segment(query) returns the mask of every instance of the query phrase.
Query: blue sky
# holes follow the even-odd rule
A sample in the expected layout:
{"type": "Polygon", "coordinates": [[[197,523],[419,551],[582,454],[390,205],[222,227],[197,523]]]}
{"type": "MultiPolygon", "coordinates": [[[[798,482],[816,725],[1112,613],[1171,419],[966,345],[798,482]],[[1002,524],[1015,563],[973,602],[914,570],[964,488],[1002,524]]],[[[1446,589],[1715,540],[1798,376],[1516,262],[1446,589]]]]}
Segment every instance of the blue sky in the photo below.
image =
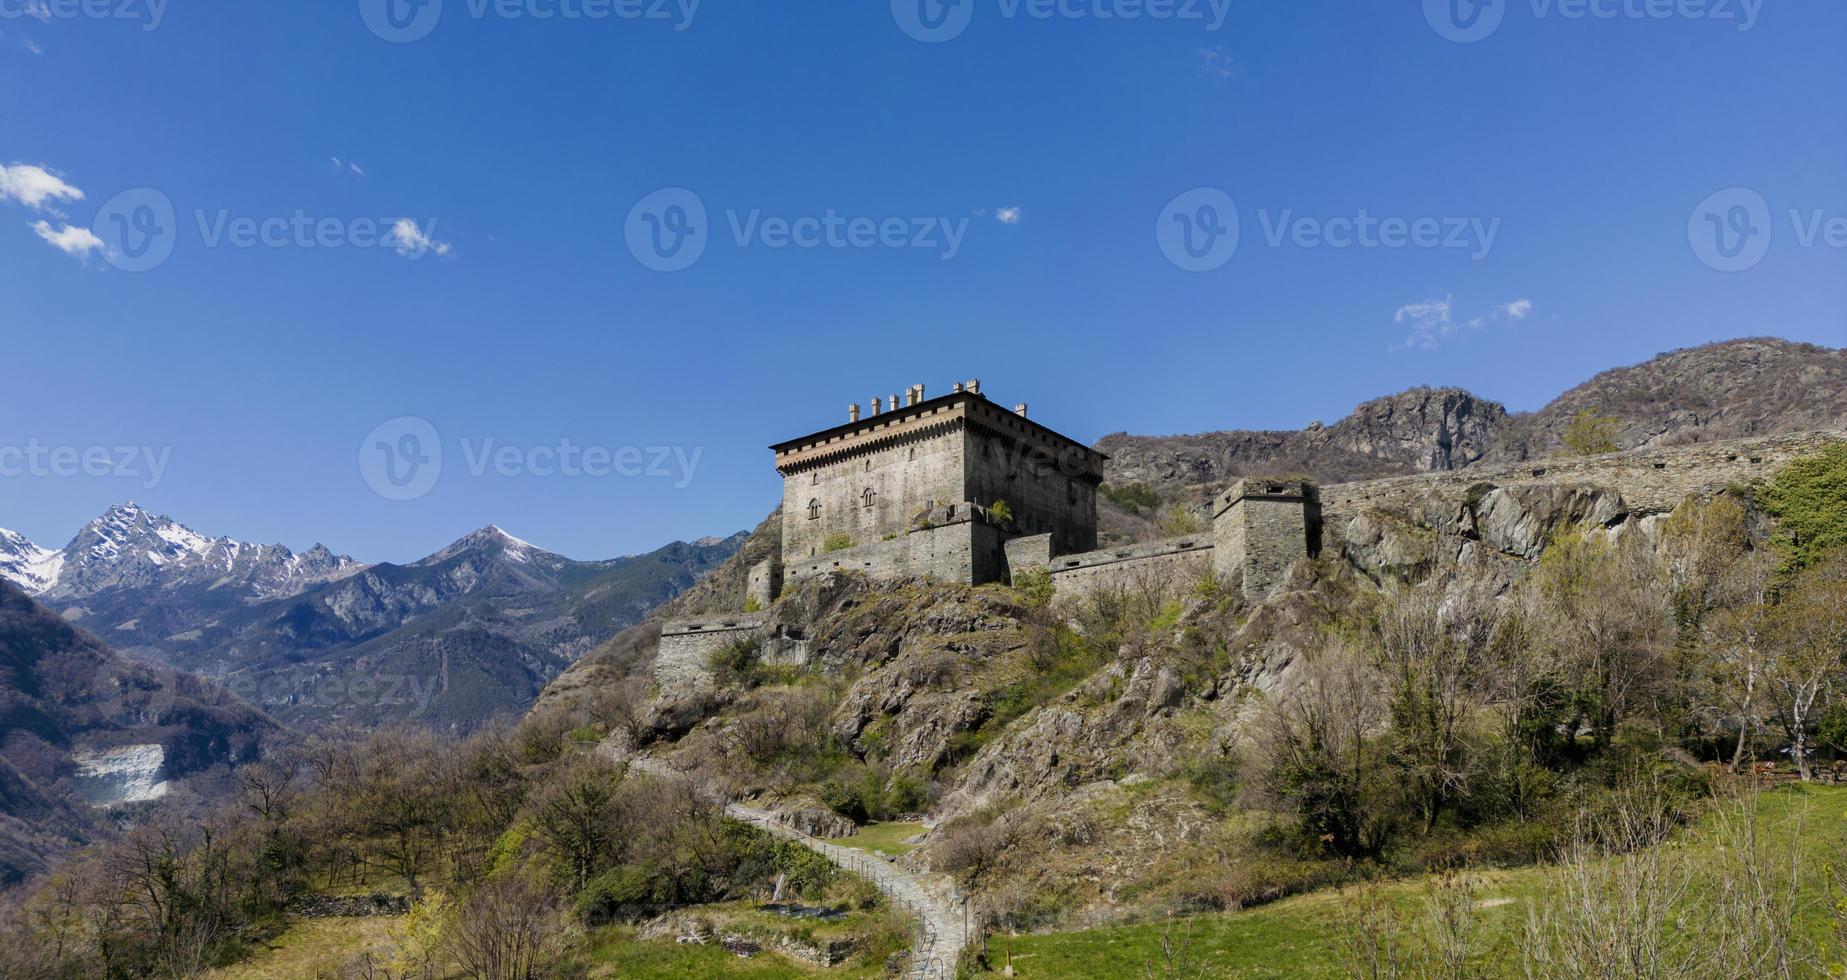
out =
{"type": "Polygon", "coordinates": [[[1719,7],[1599,0],[1605,18],[1550,0],[1487,8],[1498,29],[1468,44],[1442,1],[1151,4],[1125,0],[968,0],[940,11],[961,34],[937,44],[914,39],[916,3],[726,2],[658,7],[671,18],[535,17],[555,0],[438,0],[428,36],[393,44],[367,27],[374,0],[190,5],[138,0],[99,20],[70,4],[0,0],[0,334],[1,522],[53,548],[110,503],[131,498],[209,532],[303,547],[318,541],[368,560],[412,560],[490,521],[572,557],[604,557],[754,525],[779,493],[767,444],[844,420],[849,401],[980,376],[989,394],[1079,438],[1330,422],[1364,399],[1418,384],[1456,384],[1527,410],[1601,369],[1715,339],[1768,333],[1837,346],[1847,343],[1847,249],[1805,229],[1847,220],[1847,6],[1786,0],[1719,7]],[[412,500],[373,491],[361,456],[403,446],[404,416],[426,421],[443,451],[441,478],[412,500]],[[634,209],[667,188],[685,189],[706,213],[692,266],[663,273],[630,245],[668,215],[634,209]],[[1197,212],[1198,188],[1228,197],[1239,225],[1236,251],[1192,272],[1162,250],[1197,212]],[[157,486],[143,464],[83,476],[18,463],[26,449],[144,447],[166,456],[157,486]],[[861,247],[777,247],[776,223],[834,214],[841,233],[894,219],[905,233],[861,247]],[[1703,209],[1768,230],[1734,273],[1698,241],[1703,209]],[[1432,245],[1332,244],[1361,213],[1439,230],[1432,245]],[[233,226],[300,216],[330,229],[321,248],[284,229],[271,245],[238,246],[233,226]],[[603,475],[549,473],[544,461],[566,441],[635,464],[603,475]],[[166,261],[137,272],[110,214],[169,235],[166,261]],[[140,210],[146,188],[173,206],[171,226],[140,210]],[[514,465],[475,462],[511,446],[514,465]]]}

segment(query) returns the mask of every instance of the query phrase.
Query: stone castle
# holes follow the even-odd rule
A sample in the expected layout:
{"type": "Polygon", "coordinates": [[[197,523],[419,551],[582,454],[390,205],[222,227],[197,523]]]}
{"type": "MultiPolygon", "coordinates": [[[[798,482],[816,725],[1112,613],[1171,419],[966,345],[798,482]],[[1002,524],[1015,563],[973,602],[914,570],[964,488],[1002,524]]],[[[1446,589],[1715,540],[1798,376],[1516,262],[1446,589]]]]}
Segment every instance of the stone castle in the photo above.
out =
{"type": "MultiPolygon", "coordinates": [[[[1097,496],[1106,456],[1030,418],[1026,403],[1007,410],[989,401],[976,380],[955,383],[948,394],[927,398],[925,385],[912,385],[905,393],[850,406],[846,423],[771,446],[783,484],[781,553],[751,568],[746,592],[751,607],[767,611],[786,586],[821,574],[852,573],[883,579],[918,578],[974,585],[1010,581],[1027,569],[1046,569],[1058,596],[1088,593],[1151,576],[1214,576],[1258,601],[1278,591],[1296,561],[1310,554],[1320,534],[1316,487],[1304,481],[1243,480],[1215,498],[1211,528],[1164,541],[1098,550],[1097,496]]],[[[768,615],[756,612],[665,622],[659,661],[665,682],[696,671],[712,651],[762,629],[768,615]]]]}
{"type": "Polygon", "coordinates": [[[1158,544],[1097,552],[1097,496],[1106,456],[1030,418],[1025,403],[1006,410],[985,398],[979,380],[955,384],[948,394],[929,399],[924,385],[913,385],[905,394],[849,407],[847,423],[771,446],[784,483],[781,556],[764,562],[751,572],[750,599],[767,608],[783,585],[821,574],[847,571],[882,578],[918,577],[968,584],[1007,582],[1026,567],[1047,568],[1058,586],[1080,588],[1119,563],[1171,556],[1239,579],[1252,598],[1268,596],[1295,560],[1308,553],[1314,489],[1306,484],[1246,480],[1218,499],[1212,531],[1158,544]]]}

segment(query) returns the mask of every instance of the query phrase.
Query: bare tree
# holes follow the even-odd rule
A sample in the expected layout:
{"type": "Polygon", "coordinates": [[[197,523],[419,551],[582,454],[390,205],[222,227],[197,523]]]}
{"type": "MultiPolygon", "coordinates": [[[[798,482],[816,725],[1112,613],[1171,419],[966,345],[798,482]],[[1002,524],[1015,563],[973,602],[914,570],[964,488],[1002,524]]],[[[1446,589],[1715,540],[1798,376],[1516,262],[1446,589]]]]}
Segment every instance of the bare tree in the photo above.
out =
{"type": "Polygon", "coordinates": [[[1777,655],[1769,669],[1768,684],[1781,723],[1789,739],[1792,758],[1804,780],[1812,778],[1810,729],[1821,711],[1821,699],[1841,675],[1847,651],[1847,550],[1837,550],[1800,573],[1776,609],[1774,636],[1777,655]]]}
{"type": "Polygon", "coordinates": [[[556,892],[513,875],[484,883],[465,904],[455,926],[450,948],[469,976],[489,980],[531,980],[540,976],[564,932],[562,907],[556,892]]]}
{"type": "Polygon", "coordinates": [[[1301,679],[1295,690],[1279,694],[1266,708],[1258,729],[1255,782],[1277,807],[1295,814],[1301,833],[1341,856],[1375,855],[1386,842],[1391,820],[1386,767],[1380,737],[1386,727],[1388,712],[1379,673],[1351,647],[1338,641],[1310,653],[1300,667],[1301,679]]]}

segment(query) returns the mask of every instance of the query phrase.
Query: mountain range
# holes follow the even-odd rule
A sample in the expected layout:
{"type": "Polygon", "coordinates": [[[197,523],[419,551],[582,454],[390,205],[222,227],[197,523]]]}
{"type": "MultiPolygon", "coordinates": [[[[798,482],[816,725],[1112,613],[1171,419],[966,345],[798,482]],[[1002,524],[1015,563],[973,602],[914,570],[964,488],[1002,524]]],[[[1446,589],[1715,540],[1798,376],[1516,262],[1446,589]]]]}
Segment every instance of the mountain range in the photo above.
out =
{"type": "Polygon", "coordinates": [[[576,561],[538,548],[495,527],[482,528],[414,564],[367,564],[318,546],[298,554],[285,547],[210,537],[130,503],[113,507],[80,530],[63,550],[51,551],[13,532],[0,530],[0,576],[129,657],[220,679],[232,691],[293,725],[373,725],[409,721],[447,727],[472,727],[497,714],[522,712],[546,682],[577,658],[687,587],[736,551],[744,536],[673,544],[649,554],[602,561],[576,561]]]}

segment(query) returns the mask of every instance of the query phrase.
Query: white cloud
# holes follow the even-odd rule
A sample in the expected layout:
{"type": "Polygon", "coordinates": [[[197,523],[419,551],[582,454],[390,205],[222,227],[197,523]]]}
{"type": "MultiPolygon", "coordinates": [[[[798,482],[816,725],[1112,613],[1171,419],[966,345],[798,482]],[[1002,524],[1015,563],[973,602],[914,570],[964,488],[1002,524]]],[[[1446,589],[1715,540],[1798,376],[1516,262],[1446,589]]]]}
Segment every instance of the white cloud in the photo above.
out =
{"type": "Polygon", "coordinates": [[[1534,308],[1533,301],[1523,298],[1499,305],[1489,314],[1458,321],[1454,316],[1453,296],[1402,306],[1394,315],[1394,323],[1411,328],[1403,343],[1392,350],[1414,349],[1431,350],[1463,332],[1473,332],[1495,324],[1511,325],[1530,316],[1534,308]]]}
{"type": "Polygon", "coordinates": [[[43,0],[27,0],[22,9],[25,15],[46,23],[50,22],[52,18],[52,13],[47,2],[43,0]]]}
{"type": "Polygon", "coordinates": [[[1237,75],[1238,67],[1233,58],[1221,47],[1198,49],[1200,75],[1219,82],[1228,81],[1237,75]]]}
{"type": "MultiPolygon", "coordinates": [[[[410,219],[406,218],[396,222],[392,229],[390,237],[400,255],[418,257],[431,251],[440,256],[448,256],[452,249],[449,243],[437,241],[410,219]]],[[[430,230],[434,230],[434,222],[430,230]]]]}
{"type": "Polygon", "coordinates": [[[22,39],[23,47],[35,56],[42,56],[44,52],[41,47],[30,39],[22,39]]]}
{"type": "Polygon", "coordinates": [[[1017,224],[1021,218],[1021,208],[1014,206],[1012,207],[1003,207],[996,210],[995,216],[999,222],[1010,225],[1017,224]]]}
{"type": "Polygon", "coordinates": [[[0,166],[0,201],[15,200],[35,210],[42,209],[46,202],[82,200],[84,196],[82,191],[63,180],[61,176],[41,166],[15,164],[11,166],[0,166]]]}
{"type": "Polygon", "coordinates": [[[349,161],[348,166],[351,172],[356,175],[363,177],[366,176],[365,171],[355,163],[349,161]]]}
{"type": "Polygon", "coordinates": [[[41,220],[31,225],[40,238],[66,254],[85,259],[90,252],[103,250],[105,244],[89,229],[65,224],[55,228],[47,221],[41,220]]]}

